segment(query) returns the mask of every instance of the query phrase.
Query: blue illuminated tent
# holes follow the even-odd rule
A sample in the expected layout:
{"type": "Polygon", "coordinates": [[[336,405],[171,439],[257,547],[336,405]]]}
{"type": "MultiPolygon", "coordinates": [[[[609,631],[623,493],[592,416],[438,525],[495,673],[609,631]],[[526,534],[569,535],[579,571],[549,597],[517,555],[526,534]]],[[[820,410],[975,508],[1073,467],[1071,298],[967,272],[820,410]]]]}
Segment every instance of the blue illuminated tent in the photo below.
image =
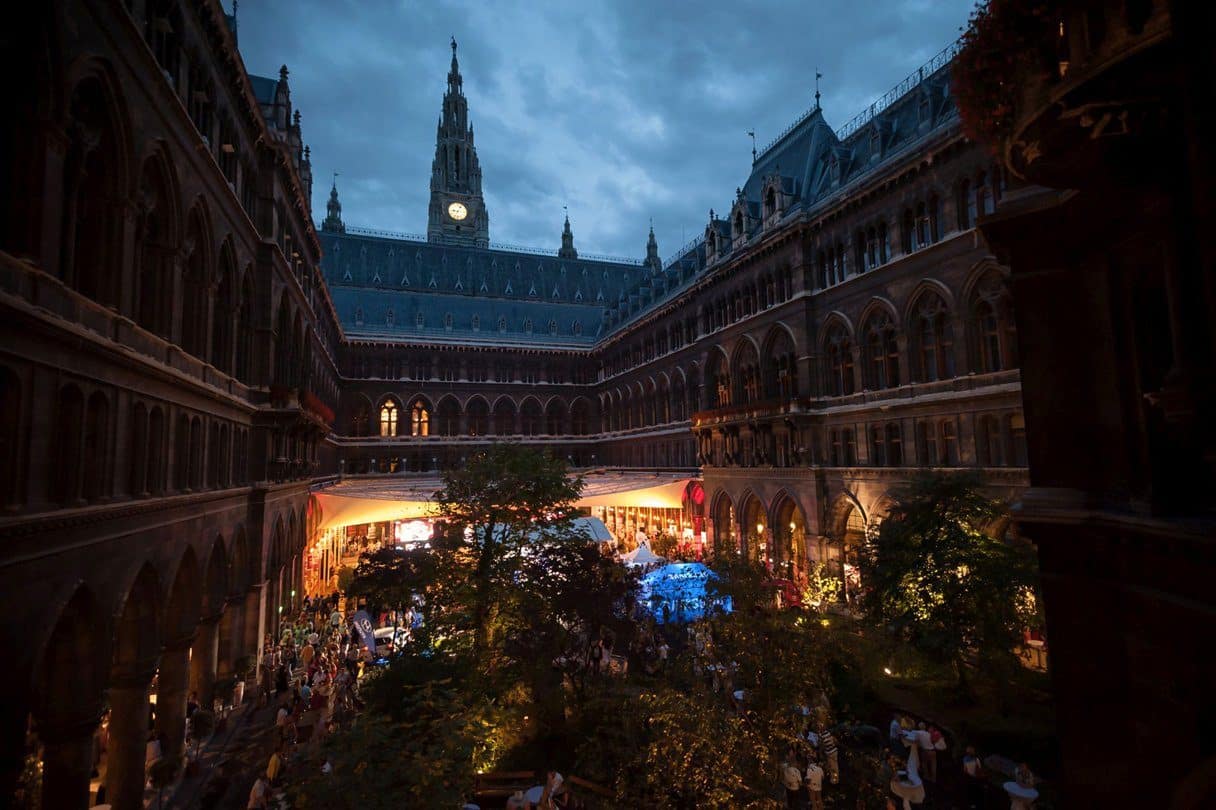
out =
{"type": "Polygon", "coordinates": [[[718,594],[711,583],[719,576],[702,562],[670,563],[652,571],[640,578],[639,604],[654,616],[657,623],[683,623],[703,618],[716,612],[731,612],[732,607],[730,597],[718,594]]]}

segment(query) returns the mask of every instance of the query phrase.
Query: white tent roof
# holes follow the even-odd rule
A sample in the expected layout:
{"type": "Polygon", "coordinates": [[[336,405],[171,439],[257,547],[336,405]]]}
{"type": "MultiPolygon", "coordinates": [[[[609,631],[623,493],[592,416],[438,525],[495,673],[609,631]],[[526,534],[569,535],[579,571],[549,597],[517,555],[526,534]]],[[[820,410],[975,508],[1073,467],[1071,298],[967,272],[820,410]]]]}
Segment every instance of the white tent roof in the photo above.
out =
{"type": "Polygon", "coordinates": [[[648,546],[643,545],[630,552],[622,556],[622,560],[625,564],[635,566],[645,565],[665,561],[665,558],[657,555],[652,552],[648,546]]]}
{"type": "MultiPolygon", "coordinates": [[[[437,476],[386,476],[349,478],[314,492],[321,510],[320,530],[338,526],[397,520],[436,517],[438,512],[432,496],[444,485],[437,476]]],[[[663,508],[681,508],[685,491],[691,478],[672,474],[654,473],[624,473],[597,471],[584,476],[585,485],[583,495],[577,503],[579,507],[605,506],[663,508]]],[[[606,539],[599,534],[599,527],[587,528],[597,539],[606,539]]]]}

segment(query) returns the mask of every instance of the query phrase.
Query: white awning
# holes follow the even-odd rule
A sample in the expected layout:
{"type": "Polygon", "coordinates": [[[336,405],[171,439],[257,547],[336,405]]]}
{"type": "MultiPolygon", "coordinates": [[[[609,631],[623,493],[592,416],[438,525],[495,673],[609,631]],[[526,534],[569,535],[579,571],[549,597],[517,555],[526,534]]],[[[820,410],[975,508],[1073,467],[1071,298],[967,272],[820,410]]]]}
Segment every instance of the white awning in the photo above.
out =
{"type": "MultiPolygon", "coordinates": [[[[321,508],[320,530],[339,526],[433,517],[438,516],[438,510],[433,500],[435,493],[443,487],[442,481],[437,476],[415,477],[384,476],[371,478],[350,478],[314,493],[321,508]]],[[[576,504],[580,507],[602,507],[681,508],[688,484],[695,479],[671,474],[596,472],[585,475],[583,496],[576,504]]]]}

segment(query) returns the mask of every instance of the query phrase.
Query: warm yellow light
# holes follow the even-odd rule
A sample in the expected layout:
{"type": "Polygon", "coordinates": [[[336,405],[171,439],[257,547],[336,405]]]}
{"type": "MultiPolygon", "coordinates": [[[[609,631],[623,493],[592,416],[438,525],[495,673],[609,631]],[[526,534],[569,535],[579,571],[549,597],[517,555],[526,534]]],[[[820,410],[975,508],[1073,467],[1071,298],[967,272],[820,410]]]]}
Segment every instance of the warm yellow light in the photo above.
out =
{"type": "Polygon", "coordinates": [[[888,667],[884,667],[883,671],[886,675],[890,676],[893,674],[892,670],[888,667]]]}
{"type": "Polygon", "coordinates": [[[763,524],[763,523],[758,522],[756,526],[756,529],[758,534],[763,533],[765,528],[763,524]]]}

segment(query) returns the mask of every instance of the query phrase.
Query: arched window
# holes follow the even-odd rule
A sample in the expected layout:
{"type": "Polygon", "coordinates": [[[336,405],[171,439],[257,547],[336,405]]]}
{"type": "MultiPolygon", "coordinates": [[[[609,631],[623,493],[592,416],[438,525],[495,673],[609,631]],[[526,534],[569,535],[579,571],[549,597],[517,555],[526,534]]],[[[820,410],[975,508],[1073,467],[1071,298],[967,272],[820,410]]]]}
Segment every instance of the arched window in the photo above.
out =
{"type": "Polygon", "coordinates": [[[437,434],[441,436],[456,436],[459,432],[459,406],[455,399],[448,397],[439,403],[436,413],[437,434]]]}
{"type": "Polygon", "coordinates": [[[912,209],[905,209],[901,222],[902,227],[901,231],[902,249],[904,253],[910,253],[916,249],[915,232],[916,220],[912,209]]]}
{"type": "Polygon", "coordinates": [[[999,467],[1005,465],[1005,457],[1000,425],[996,417],[992,415],[983,415],[978,418],[976,424],[976,453],[979,466],[988,467],[999,467]]]}
{"type": "Polygon", "coordinates": [[[887,451],[887,461],[889,466],[903,466],[902,434],[899,422],[890,422],[885,427],[887,451]]]}
{"type": "Polygon", "coordinates": [[[84,445],[81,471],[83,475],[83,497],[90,503],[107,496],[109,467],[109,405],[107,397],[99,391],[92,394],[88,401],[85,424],[84,445]]]}
{"type": "Polygon", "coordinates": [[[912,330],[912,337],[915,343],[916,373],[920,382],[927,382],[954,378],[954,360],[953,331],[945,305],[937,295],[925,294],[916,308],[912,330]]]}
{"type": "Polygon", "coordinates": [[[959,463],[959,457],[956,425],[952,419],[942,420],[940,426],[941,448],[940,460],[944,466],[957,467],[959,463]]]}
{"type": "Polygon", "coordinates": [[[165,447],[166,443],[165,430],[166,426],[163,411],[159,406],[154,406],[149,413],[147,466],[145,489],[153,495],[161,495],[164,490],[165,447]]]}
{"type": "Polygon", "coordinates": [[[586,400],[577,399],[571,408],[571,432],[575,435],[587,435],[590,431],[590,407],[586,400]]]}
{"type": "Polygon", "coordinates": [[[843,327],[838,325],[829,334],[826,341],[827,369],[828,374],[827,389],[829,395],[836,396],[851,395],[854,390],[854,378],[851,340],[843,327]]]}
{"type": "Polygon", "coordinates": [[[976,195],[978,199],[978,207],[980,215],[988,215],[993,213],[995,209],[995,202],[989,176],[986,172],[982,172],[978,177],[976,181],[976,195]]]}
{"type": "Polygon", "coordinates": [[[878,313],[867,320],[865,350],[866,384],[872,391],[899,386],[899,352],[895,327],[887,313],[878,313]]]}
{"type": "Polygon", "coordinates": [[[420,401],[415,403],[411,411],[411,435],[417,437],[424,437],[430,435],[430,414],[424,403],[420,401]]]}
{"type": "Polygon", "coordinates": [[[466,407],[467,421],[467,428],[469,436],[480,436],[487,435],[489,431],[489,418],[488,407],[484,400],[477,397],[468,402],[466,407]]]}
{"type": "Polygon", "coordinates": [[[494,411],[494,433],[501,436],[515,434],[515,418],[516,412],[513,403],[507,399],[502,399],[496,405],[494,411]]]}
{"type": "Polygon", "coordinates": [[[1006,457],[1012,466],[1024,467],[1028,465],[1028,459],[1024,416],[1020,411],[1006,416],[1006,432],[1009,442],[1009,452],[1006,457]]]}
{"type": "Polygon", "coordinates": [[[399,415],[397,404],[390,400],[384,403],[380,408],[379,421],[379,436],[397,436],[398,420],[399,415]]]}
{"type": "Polygon", "coordinates": [[[138,497],[145,493],[147,453],[147,410],[142,402],[136,402],[132,408],[131,415],[129,461],[129,473],[128,492],[133,496],[138,497]]]}
{"type": "Polygon", "coordinates": [[[50,489],[55,500],[61,504],[70,504],[78,499],[81,462],[81,436],[84,413],[83,396],[77,387],[70,385],[64,387],[59,393],[55,421],[55,463],[50,465],[51,481],[50,489]]]}
{"type": "Polygon", "coordinates": [[[887,462],[885,435],[885,431],[881,425],[871,425],[870,430],[870,464],[873,466],[886,466],[887,462]]]}
{"type": "Polygon", "coordinates": [[[923,421],[916,424],[917,439],[917,453],[919,464],[926,467],[936,466],[940,463],[938,447],[937,427],[933,422],[923,421]]]}
{"type": "Polygon", "coordinates": [[[969,180],[963,179],[959,185],[957,202],[958,224],[959,230],[968,230],[975,224],[976,206],[976,200],[969,180]]]}
{"type": "Polygon", "coordinates": [[[972,301],[972,326],[973,336],[971,343],[974,366],[975,373],[989,373],[1016,367],[1016,331],[1010,298],[1003,279],[995,270],[987,274],[977,285],[972,301]]]}

